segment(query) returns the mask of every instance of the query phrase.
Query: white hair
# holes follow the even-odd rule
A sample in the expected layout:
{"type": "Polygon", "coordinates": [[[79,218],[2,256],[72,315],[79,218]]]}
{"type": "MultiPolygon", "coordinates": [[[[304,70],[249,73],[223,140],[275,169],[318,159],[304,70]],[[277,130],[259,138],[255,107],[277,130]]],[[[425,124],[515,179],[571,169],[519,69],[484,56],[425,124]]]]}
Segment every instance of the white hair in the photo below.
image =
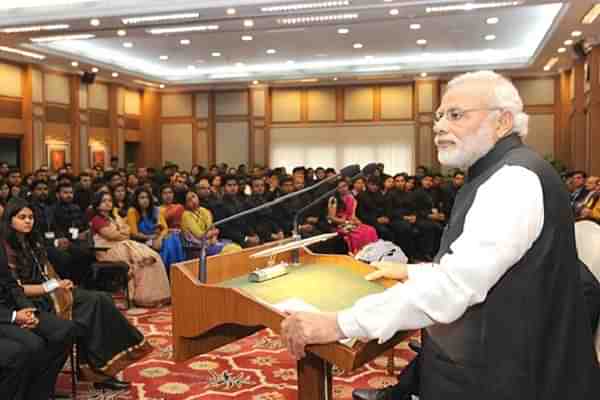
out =
{"type": "Polygon", "coordinates": [[[491,95],[489,107],[498,107],[503,111],[510,112],[513,117],[513,131],[517,132],[522,137],[526,137],[528,133],[528,126],[529,116],[523,110],[523,103],[518,91],[511,81],[503,76],[492,71],[484,70],[482,71],[472,72],[463,74],[451,80],[448,84],[448,90],[454,87],[470,82],[482,82],[490,84],[491,95]]]}

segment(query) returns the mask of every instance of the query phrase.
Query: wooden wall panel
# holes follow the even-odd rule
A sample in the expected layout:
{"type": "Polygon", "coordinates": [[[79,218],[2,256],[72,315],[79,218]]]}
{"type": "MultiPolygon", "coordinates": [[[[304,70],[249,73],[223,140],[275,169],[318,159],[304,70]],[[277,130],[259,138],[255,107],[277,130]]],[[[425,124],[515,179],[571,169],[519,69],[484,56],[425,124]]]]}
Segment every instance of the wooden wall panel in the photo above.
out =
{"type": "Polygon", "coordinates": [[[92,85],[88,85],[88,90],[89,94],[88,98],[89,108],[99,110],[103,110],[107,111],[109,108],[109,90],[107,85],[97,82],[92,85]]]}
{"type": "Polygon", "coordinates": [[[197,134],[197,139],[196,143],[197,149],[196,148],[197,159],[197,163],[205,167],[209,167],[209,145],[208,132],[204,129],[198,129],[197,134]]]}
{"type": "Polygon", "coordinates": [[[434,102],[434,81],[422,81],[417,85],[418,95],[418,110],[420,113],[425,112],[433,112],[434,102]]]}
{"type": "Polygon", "coordinates": [[[349,87],[345,89],[344,114],[345,120],[351,121],[356,120],[372,120],[374,116],[373,104],[374,100],[373,87],[349,87]]]}
{"type": "Polygon", "coordinates": [[[89,125],[93,127],[104,128],[110,128],[109,113],[101,111],[90,111],[89,116],[89,125]]]}
{"type": "Polygon", "coordinates": [[[227,92],[215,92],[215,116],[235,116],[248,115],[248,91],[229,91],[227,92]]]}
{"type": "Polygon", "coordinates": [[[433,139],[433,131],[432,127],[425,125],[419,126],[419,158],[419,164],[427,166],[431,166],[433,163],[433,154],[434,150],[433,139]]]}
{"type": "Polygon", "coordinates": [[[519,92],[525,106],[538,105],[553,105],[555,102],[555,80],[551,78],[549,79],[517,79],[513,80],[513,83],[519,92]]]}
{"type": "Polygon", "coordinates": [[[33,134],[34,142],[33,161],[33,165],[34,169],[38,169],[44,163],[45,155],[45,144],[44,129],[43,122],[36,118],[33,122],[33,134]]]}
{"type": "Polygon", "coordinates": [[[311,89],[307,91],[308,113],[308,121],[336,121],[336,92],[335,88],[328,88],[326,89],[311,89]]]}
{"type": "Polygon", "coordinates": [[[249,127],[247,122],[218,122],[216,125],[216,160],[219,162],[225,162],[231,165],[238,165],[243,163],[248,164],[249,160],[249,127]]]}
{"type": "Polygon", "coordinates": [[[71,127],[69,124],[65,124],[48,122],[45,125],[45,133],[46,141],[54,141],[59,142],[66,143],[70,142],[70,135],[71,127]]]}
{"type": "Polygon", "coordinates": [[[140,119],[136,118],[126,117],[125,120],[124,128],[130,130],[137,130],[141,129],[141,123],[140,119]]]}
{"type": "Polygon", "coordinates": [[[82,169],[90,168],[90,163],[89,156],[90,158],[89,149],[90,144],[88,134],[88,126],[81,124],[80,127],[80,164],[82,169]]]}
{"type": "Polygon", "coordinates": [[[299,122],[301,119],[301,91],[297,89],[273,89],[271,93],[272,99],[271,103],[272,107],[272,122],[299,122]]]}
{"type": "Polygon", "coordinates": [[[555,118],[554,114],[538,114],[536,115],[530,115],[529,124],[529,133],[525,140],[525,142],[535,150],[542,156],[554,156],[555,118]]]}
{"type": "Polygon", "coordinates": [[[125,114],[132,115],[141,115],[141,95],[139,91],[135,90],[125,90],[124,95],[124,110],[125,114]]]}
{"type": "Polygon", "coordinates": [[[413,119],[413,85],[403,85],[401,86],[382,86],[380,90],[381,92],[381,117],[383,120],[390,119],[404,119],[408,120],[413,119]]]}
{"type": "Polygon", "coordinates": [[[15,135],[24,135],[24,125],[22,119],[0,118],[0,133],[4,134],[15,135]]]}
{"type": "Polygon", "coordinates": [[[207,119],[209,116],[209,93],[205,92],[201,93],[197,93],[195,96],[195,117],[198,119],[207,119]]]}
{"type": "Polygon", "coordinates": [[[180,168],[187,170],[191,169],[193,153],[192,138],[192,124],[162,124],[162,159],[164,164],[168,161],[178,164],[180,168]]]}
{"type": "Polygon", "coordinates": [[[266,160],[265,143],[265,130],[256,128],[254,130],[254,163],[260,165],[266,165],[267,159],[266,160]]]}
{"type": "Polygon", "coordinates": [[[106,128],[94,127],[90,127],[88,130],[88,136],[90,145],[107,147],[110,143],[111,135],[110,129],[106,128]]]}
{"type": "Polygon", "coordinates": [[[41,103],[44,101],[43,94],[44,89],[43,84],[43,74],[40,70],[34,69],[32,71],[32,103],[41,103]]]}
{"type": "Polygon", "coordinates": [[[87,110],[88,108],[88,85],[80,85],[79,90],[79,106],[80,110],[87,110]]]}
{"type": "Polygon", "coordinates": [[[16,101],[10,100],[0,99],[0,118],[8,118],[21,119],[23,115],[22,102],[20,101],[16,101]]]}
{"type": "Polygon", "coordinates": [[[125,136],[124,141],[127,142],[133,142],[138,143],[142,142],[142,132],[139,130],[135,130],[125,129],[125,136]]]}
{"type": "Polygon", "coordinates": [[[23,93],[22,81],[22,76],[23,72],[21,68],[17,66],[9,64],[0,63],[0,96],[17,97],[22,97],[23,93]]]}
{"type": "Polygon", "coordinates": [[[161,117],[190,117],[193,115],[192,96],[191,94],[163,94],[161,97],[161,117]]]}
{"type": "Polygon", "coordinates": [[[68,76],[51,73],[44,73],[44,100],[49,103],[66,104],[70,104],[70,88],[68,76]]]}
{"type": "Polygon", "coordinates": [[[253,105],[252,113],[254,117],[265,117],[265,90],[252,90],[252,107],[253,105]]]}
{"type": "Polygon", "coordinates": [[[67,107],[63,107],[55,105],[48,105],[46,108],[46,121],[49,122],[61,124],[71,124],[71,110],[67,107]]]}

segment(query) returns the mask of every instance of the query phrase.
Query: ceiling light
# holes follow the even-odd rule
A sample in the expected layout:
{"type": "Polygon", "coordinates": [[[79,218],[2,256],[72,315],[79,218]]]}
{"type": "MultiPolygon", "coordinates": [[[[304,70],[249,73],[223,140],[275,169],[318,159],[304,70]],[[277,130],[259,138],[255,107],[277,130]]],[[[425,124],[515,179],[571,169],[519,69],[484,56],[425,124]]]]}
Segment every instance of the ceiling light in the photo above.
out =
{"type": "Polygon", "coordinates": [[[152,87],[157,87],[160,86],[154,83],[149,82],[141,80],[133,80],[134,83],[136,83],[152,87]]]}
{"type": "Polygon", "coordinates": [[[492,34],[489,34],[484,37],[484,39],[487,41],[492,41],[496,39],[496,36],[492,34]]]}
{"type": "Polygon", "coordinates": [[[126,30],[121,30],[123,29],[117,31],[117,35],[121,37],[126,36],[127,34],[126,30]]]}
{"type": "Polygon", "coordinates": [[[165,87],[165,85],[164,84],[160,84],[159,87],[160,89],[164,89],[165,87]]]}
{"type": "Polygon", "coordinates": [[[418,39],[416,42],[417,45],[422,46],[423,46],[427,44],[427,40],[425,39],[418,39]]]}
{"type": "Polygon", "coordinates": [[[600,14],[600,4],[595,4],[586,14],[583,18],[581,22],[583,23],[581,24],[592,24],[600,14]]]}
{"type": "Polygon", "coordinates": [[[131,42],[124,42],[123,45],[123,47],[127,48],[131,48],[133,47],[133,43],[131,42]]]}
{"type": "Polygon", "coordinates": [[[417,30],[421,29],[421,25],[417,23],[412,23],[414,24],[410,24],[409,28],[412,30],[417,30]]]}
{"type": "Polygon", "coordinates": [[[18,49],[2,46],[0,46],[0,51],[16,54],[23,56],[40,60],[47,58],[43,55],[18,49]]]}
{"type": "Polygon", "coordinates": [[[33,32],[48,31],[60,30],[69,29],[70,26],[66,24],[56,24],[54,25],[30,26],[4,28],[0,30],[0,32],[8,34],[15,33],[33,32]]]}
{"type": "Polygon", "coordinates": [[[191,40],[187,39],[181,39],[180,42],[181,45],[189,45],[191,44],[191,40]]]}
{"type": "Polygon", "coordinates": [[[335,77],[334,76],[333,81],[337,81],[338,79],[339,78],[335,77]]]}
{"type": "Polygon", "coordinates": [[[571,34],[572,37],[580,37],[582,34],[582,32],[580,31],[573,31],[571,34]]]}
{"type": "Polygon", "coordinates": [[[360,68],[360,67],[354,70],[354,72],[384,72],[399,71],[403,69],[401,66],[396,66],[393,65],[389,66],[380,66],[374,67],[360,68]]]}
{"type": "Polygon", "coordinates": [[[353,46],[354,49],[359,49],[363,48],[363,44],[361,43],[354,43],[353,46]]]}
{"type": "Polygon", "coordinates": [[[219,52],[212,52],[211,55],[213,57],[220,57],[221,55],[221,53],[219,52]]]}
{"type": "Polygon", "coordinates": [[[209,79],[229,79],[242,78],[246,78],[250,76],[251,75],[247,72],[226,72],[222,73],[217,73],[209,75],[209,79]]]}
{"type": "Polygon", "coordinates": [[[336,31],[340,34],[347,34],[349,33],[349,29],[347,28],[340,28],[336,31]]]}
{"type": "Polygon", "coordinates": [[[250,35],[243,35],[241,38],[242,41],[252,41],[253,39],[254,38],[250,35]]]}
{"type": "Polygon", "coordinates": [[[328,1],[308,3],[288,4],[290,5],[272,6],[260,8],[262,12],[282,12],[295,11],[315,9],[332,8],[347,6],[350,4],[350,0],[339,0],[335,1],[328,1]]]}
{"type": "Polygon", "coordinates": [[[155,28],[147,30],[148,33],[155,35],[175,33],[194,32],[213,31],[219,29],[219,25],[196,25],[192,26],[169,27],[165,28],[155,28]]]}
{"type": "Polygon", "coordinates": [[[554,57],[550,58],[544,67],[545,72],[546,71],[548,71],[551,69],[557,64],[559,60],[558,57],[554,57]]]}
{"type": "Polygon", "coordinates": [[[252,83],[255,85],[258,85],[259,83],[259,81],[258,80],[254,80],[252,83]]]}
{"type": "Polygon", "coordinates": [[[315,78],[309,78],[305,79],[301,79],[300,82],[305,83],[311,83],[318,82],[319,80],[315,78]]]}
{"type": "Polygon", "coordinates": [[[573,40],[569,39],[567,40],[565,40],[564,43],[565,46],[569,46],[573,44],[574,42],[573,40]]]}
{"type": "Polygon", "coordinates": [[[78,67],[79,65],[80,64],[76,61],[72,61],[74,62],[71,62],[71,66],[74,67],[78,67]]]}
{"type": "Polygon", "coordinates": [[[395,16],[399,14],[399,10],[397,9],[391,9],[389,12],[390,15],[395,16]]]}
{"type": "Polygon", "coordinates": [[[452,5],[445,6],[427,7],[426,10],[427,13],[438,12],[465,11],[469,11],[481,9],[496,8],[515,6],[519,5],[522,1],[506,1],[502,2],[478,3],[467,3],[452,5]]]}
{"type": "Polygon", "coordinates": [[[275,54],[277,51],[274,49],[269,49],[265,51],[267,52],[265,53],[270,54],[275,54]]]}
{"type": "Polygon", "coordinates": [[[425,72],[422,72],[420,75],[420,77],[424,78],[428,76],[429,75],[425,72]]]}
{"type": "Polygon", "coordinates": [[[67,5],[71,5],[79,3],[89,2],[89,0],[11,0],[5,0],[0,3],[0,10],[7,10],[23,8],[43,7],[56,6],[67,5]]]}
{"type": "Polygon", "coordinates": [[[91,72],[96,73],[100,72],[98,71],[100,70],[96,67],[93,67],[91,70],[91,72]]]}
{"type": "Polygon", "coordinates": [[[91,25],[96,27],[100,25],[100,20],[95,18],[90,20],[90,25],[91,25]]]}
{"type": "Polygon", "coordinates": [[[40,37],[30,38],[30,41],[36,43],[42,43],[59,41],[74,40],[80,40],[91,39],[97,37],[93,34],[76,34],[72,35],[60,35],[54,36],[40,37]]]}
{"type": "Polygon", "coordinates": [[[198,13],[176,13],[178,14],[156,15],[140,17],[123,18],[122,21],[123,24],[133,24],[153,22],[157,22],[173,20],[192,19],[197,18],[201,15],[198,13]]]}
{"type": "Polygon", "coordinates": [[[236,10],[233,8],[228,8],[226,11],[227,15],[234,15],[236,14],[236,10]]]}
{"type": "Polygon", "coordinates": [[[250,19],[247,19],[243,21],[243,26],[246,27],[253,27],[254,25],[254,21],[250,19]]]}
{"type": "Polygon", "coordinates": [[[169,59],[169,56],[165,55],[161,55],[160,57],[159,55],[159,59],[163,61],[165,61],[169,59]]]}
{"type": "Polygon", "coordinates": [[[384,2],[391,2],[395,0],[393,0],[384,0],[384,2]]]}
{"type": "Polygon", "coordinates": [[[491,25],[497,24],[499,22],[499,18],[497,17],[491,17],[486,19],[486,24],[491,25]]]}
{"type": "Polygon", "coordinates": [[[316,15],[305,16],[299,17],[295,17],[279,19],[276,21],[280,24],[288,25],[303,24],[316,23],[337,21],[342,20],[349,20],[358,18],[358,14],[355,13],[349,14],[316,15]]]}
{"type": "Polygon", "coordinates": [[[564,53],[568,50],[564,47],[562,47],[556,50],[558,51],[556,52],[560,53],[564,53]]]}
{"type": "Polygon", "coordinates": [[[119,73],[115,72],[114,72],[110,75],[114,78],[115,78],[119,77],[119,73]]]}

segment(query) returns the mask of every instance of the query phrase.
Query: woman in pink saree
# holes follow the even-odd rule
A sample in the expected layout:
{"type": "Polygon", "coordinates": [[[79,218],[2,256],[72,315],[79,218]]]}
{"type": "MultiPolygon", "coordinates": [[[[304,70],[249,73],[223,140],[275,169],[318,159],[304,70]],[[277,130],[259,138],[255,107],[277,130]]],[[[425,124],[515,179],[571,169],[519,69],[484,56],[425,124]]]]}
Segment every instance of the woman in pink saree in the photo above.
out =
{"type": "Polygon", "coordinates": [[[356,217],[356,212],[357,202],[351,193],[348,184],[344,179],[338,183],[336,195],[330,198],[328,205],[328,218],[332,224],[336,227],[337,232],[343,237],[348,246],[350,253],[355,254],[365,246],[378,240],[378,236],[376,231],[372,226],[364,224],[356,217]]]}

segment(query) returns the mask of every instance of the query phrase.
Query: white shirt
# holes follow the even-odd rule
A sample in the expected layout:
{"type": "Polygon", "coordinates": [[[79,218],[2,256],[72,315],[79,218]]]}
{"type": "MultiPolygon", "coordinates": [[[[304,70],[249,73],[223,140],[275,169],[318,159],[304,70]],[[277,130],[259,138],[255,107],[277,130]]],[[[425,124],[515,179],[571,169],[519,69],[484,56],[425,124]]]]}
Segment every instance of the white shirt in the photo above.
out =
{"type": "Polygon", "coordinates": [[[365,297],[357,301],[354,306],[337,314],[338,325],[346,337],[378,338],[380,343],[385,342],[398,331],[424,328],[436,324],[449,324],[459,319],[469,307],[484,302],[489,291],[512,266],[523,257],[540,235],[544,221],[544,206],[542,185],[536,174],[520,166],[504,166],[479,187],[472,205],[466,215],[462,234],[450,246],[451,252],[443,256],[438,264],[417,264],[408,266],[408,280],[404,283],[399,283],[381,293],[365,297]]]}

